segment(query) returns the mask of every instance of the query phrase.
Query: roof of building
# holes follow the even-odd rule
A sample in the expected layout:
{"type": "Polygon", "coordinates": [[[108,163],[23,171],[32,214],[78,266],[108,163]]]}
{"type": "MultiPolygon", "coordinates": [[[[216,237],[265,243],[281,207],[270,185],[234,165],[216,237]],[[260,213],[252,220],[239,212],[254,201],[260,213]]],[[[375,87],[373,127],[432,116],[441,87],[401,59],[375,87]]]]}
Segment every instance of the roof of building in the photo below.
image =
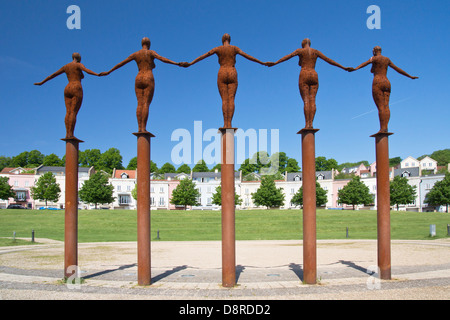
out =
{"type": "Polygon", "coordinates": [[[118,179],[122,178],[135,179],[136,177],[136,170],[116,170],[115,169],[113,178],[117,178],[118,179]]]}

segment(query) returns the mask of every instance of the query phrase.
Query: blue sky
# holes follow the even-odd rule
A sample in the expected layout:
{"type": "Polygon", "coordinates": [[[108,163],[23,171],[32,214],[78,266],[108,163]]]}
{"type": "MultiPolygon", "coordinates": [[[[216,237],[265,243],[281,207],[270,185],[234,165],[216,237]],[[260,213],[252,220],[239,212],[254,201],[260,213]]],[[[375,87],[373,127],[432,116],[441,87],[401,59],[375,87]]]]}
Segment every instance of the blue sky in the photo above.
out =
{"type": "MultiPolygon", "coordinates": [[[[330,1],[203,0],[139,1],[23,1],[2,1],[0,5],[0,25],[2,32],[0,48],[0,86],[1,124],[0,155],[9,156],[36,149],[45,154],[55,153],[62,158],[66,147],[63,141],[65,108],[63,94],[67,80],[64,74],[40,87],[33,85],[71,61],[72,52],[79,52],[86,67],[97,72],[106,71],[142,47],[141,40],[145,35],[152,40],[151,49],[174,61],[190,61],[221,43],[223,33],[230,33],[232,44],[262,61],[275,61],[300,47],[303,39],[309,36],[313,47],[345,66],[355,67],[372,56],[372,47],[380,45],[386,55],[398,66],[419,79],[414,81],[391,70],[387,73],[392,85],[390,131],[394,133],[390,140],[390,157],[418,156],[449,147],[450,127],[448,64],[449,41],[448,36],[450,29],[447,17],[450,7],[449,1],[366,1],[362,0],[330,1]],[[74,3],[81,8],[81,30],[69,30],[65,24],[70,15],[65,10],[74,3]],[[367,9],[373,3],[381,8],[381,30],[367,29],[367,9]]],[[[378,115],[371,94],[372,75],[369,67],[351,74],[319,60],[316,67],[320,83],[314,127],[321,129],[316,135],[316,155],[335,159],[340,162],[375,161],[375,142],[370,136],[379,130],[378,115]]],[[[221,102],[216,83],[218,67],[217,57],[213,56],[186,69],[156,61],[155,77],[156,87],[147,127],[156,137],[152,139],[152,159],[160,166],[171,159],[171,151],[178,142],[171,140],[172,131],[184,128],[194,134],[194,121],[202,121],[203,131],[222,126],[221,102]]],[[[238,56],[236,65],[239,81],[233,125],[244,130],[253,129],[279,129],[279,150],[301,162],[301,137],[295,133],[304,127],[303,104],[298,89],[299,66],[297,57],[269,69],[238,56]]],[[[131,134],[137,130],[134,80],[137,73],[137,65],[133,62],[105,77],[99,78],[86,74],[83,81],[84,97],[74,134],[84,141],[79,150],[99,149],[103,152],[112,147],[121,151],[124,167],[136,153],[136,137],[131,134]]]]}

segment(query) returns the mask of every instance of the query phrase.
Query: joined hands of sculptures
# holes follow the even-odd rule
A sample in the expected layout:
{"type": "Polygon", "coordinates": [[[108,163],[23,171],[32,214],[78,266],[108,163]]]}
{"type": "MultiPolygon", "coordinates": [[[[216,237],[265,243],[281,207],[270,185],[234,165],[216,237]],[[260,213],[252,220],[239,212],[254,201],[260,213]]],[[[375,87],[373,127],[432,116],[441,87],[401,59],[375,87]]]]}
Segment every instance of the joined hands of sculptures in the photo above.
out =
{"type": "Polygon", "coordinates": [[[352,68],[348,71],[352,72],[367,66],[367,65],[372,64],[371,71],[374,75],[372,86],[372,95],[379,112],[380,129],[379,133],[388,133],[388,126],[390,115],[389,103],[391,90],[391,85],[387,77],[387,71],[389,66],[399,73],[412,79],[417,79],[419,78],[410,75],[392,63],[390,59],[381,55],[381,47],[377,46],[373,50],[373,56],[367,61],[355,68],[352,68]]]}
{"type": "Polygon", "coordinates": [[[151,43],[148,37],[144,37],[142,40],[142,49],[132,54],[127,58],[115,66],[110,70],[106,72],[102,72],[98,75],[103,76],[108,75],[115,70],[134,60],[137,64],[139,71],[135,79],[135,91],[138,104],[136,113],[138,125],[138,133],[148,133],[146,127],[149,114],[149,107],[153,98],[155,86],[155,83],[152,71],[156,66],[153,60],[157,59],[165,63],[181,66],[182,62],[177,63],[171,60],[161,56],[150,48],[151,43]]]}
{"type": "Polygon", "coordinates": [[[236,46],[230,45],[231,38],[229,34],[224,34],[222,38],[222,46],[216,47],[189,63],[181,63],[181,66],[188,67],[214,54],[218,56],[220,67],[218,74],[217,83],[219,92],[222,99],[222,109],[224,121],[223,129],[232,128],[232,120],[235,108],[235,97],[238,85],[238,78],[235,66],[236,60],[236,56],[238,54],[251,61],[256,62],[262,65],[269,66],[268,62],[265,63],[249,55],[236,46]]]}
{"type": "Polygon", "coordinates": [[[311,40],[307,38],[302,41],[302,47],[274,62],[269,62],[267,66],[271,67],[275,65],[288,60],[296,56],[299,56],[299,65],[301,69],[299,77],[299,89],[304,105],[305,125],[305,129],[313,129],[313,122],[316,111],[316,97],[319,85],[318,76],[315,67],[318,57],[330,64],[347,71],[351,71],[351,67],[344,67],[326,56],[318,50],[311,48],[311,40]]]}
{"type": "Polygon", "coordinates": [[[98,76],[100,75],[86,68],[81,62],[81,55],[78,53],[73,53],[72,57],[73,61],[65,65],[57,71],[40,82],[34,84],[39,86],[65,72],[69,82],[64,91],[64,95],[66,108],[65,124],[66,128],[66,135],[65,139],[76,139],[74,136],[74,132],[77,115],[82,103],[83,97],[83,91],[81,81],[84,77],[82,70],[89,74],[98,76]]]}

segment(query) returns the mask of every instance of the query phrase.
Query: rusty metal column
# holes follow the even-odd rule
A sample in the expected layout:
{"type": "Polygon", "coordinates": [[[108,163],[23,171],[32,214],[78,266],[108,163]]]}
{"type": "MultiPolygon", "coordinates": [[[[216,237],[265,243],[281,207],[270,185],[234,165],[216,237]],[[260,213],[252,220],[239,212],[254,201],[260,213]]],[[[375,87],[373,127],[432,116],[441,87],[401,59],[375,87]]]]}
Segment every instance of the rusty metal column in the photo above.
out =
{"type": "Polygon", "coordinates": [[[138,285],[151,285],[151,263],[150,212],[150,138],[155,136],[149,132],[137,133],[133,133],[137,138],[137,253],[138,275],[138,285]]]}
{"type": "Polygon", "coordinates": [[[377,252],[378,264],[380,275],[380,279],[389,280],[391,279],[391,252],[390,219],[390,190],[389,167],[389,154],[388,137],[393,133],[383,132],[379,132],[371,136],[375,138],[376,142],[376,170],[377,192],[377,252]]]}
{"type": "Polygon", "coordinates": [[[64,244],[64,274],[65,278],[71,277],[78,268],[78,166],[79,144],[82,141],[76,138],[66,138],[64,139],[60,139],[66,142],[66,153],[65,176],[65,221],[64,244]]]}
{"type": "Polygon", "coordinates": [[[221,185],[222,193],[221,197],[222,201],[222,287],[233,287],[236,283],[236,275],[235,244],[235,185],[234,158],[235,154],[234,145],[234,134],[237,129],[235,128],[220,128],[221,136],[221,185]]]}
{"type": "Polygon", "coordinates": [[[320,129],[307,129],[305,128],[298,132],[302,137],[302,175],[303,197],[303,281],[308,284],[316,284],[317,275],[316,238],[316,181],[315,158],[315,133],[320,129]]]}

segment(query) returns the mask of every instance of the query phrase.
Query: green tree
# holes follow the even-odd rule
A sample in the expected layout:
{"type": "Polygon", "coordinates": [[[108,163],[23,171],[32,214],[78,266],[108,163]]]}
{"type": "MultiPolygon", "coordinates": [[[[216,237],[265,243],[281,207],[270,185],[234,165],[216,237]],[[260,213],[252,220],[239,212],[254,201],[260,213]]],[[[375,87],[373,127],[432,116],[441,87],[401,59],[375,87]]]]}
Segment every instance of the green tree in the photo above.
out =
{"type": "Polygon", "coordinates": [[[292,158],[290,158],[287,160],[287,164],[285,170],[287,172],[300,172],[300,168],[301,169],[296,159],[292,158]]]}
{"type": "Polygon", "coordinates": [[[332,169],[337,169],[338,165],[337,161],[336,160],[332,158],[328,159],[325,158],[327,157],[320,156],[318,157],[316,157],[315,162],[316,167],[316,171],[328,171],[332,169]]]}
{"type": "Polygon", "coordinates": [[[241,165],[239,169],[239,171],[242,171],[242,175],[245,176],[251,173],[252,173],[256,172],[257,168],[257,167],[255,164],[251,163],[250,159],[245,159],[243,163],[241,165]]]}
{"type": "Polygon", "coordinates": [[[102,155],[99,149],[87,149],[79,152],[79,165],[83,167],[94,167],[98,169],[100,169],[100,159],[102,155]]]}
{"type": "Polygon", "coordinates": [[[64,164],[63,162],[56,154],[52,153],[52,154],[45,156],[43,161],[43,165],[46,166],[63,166],[64,164]]]}
{"type": "Polygon", "coordinates": [[[128,170],[136,170],[137,168],[137,157],[132,157],[134,158],[131,158],[126,168],[128,170]]]}
{"type": "MultiPolygon", "coordinates": [[[[316,206],[318,207],[322,206],[326,204],[328,200],[327,197],[327,190],[323,189],[320,184],[316,181],[316,206]]],[[[303,205],[303,186],[302,186],[293,197],[291,201],[294,205],[304,206],[303,205]]]]}
{"type": "Polygon", "coordinates": [[[108,176],[100,172],[97,172],[91,175],[89,179],[85,181],[82,187],[79,191],[80,200],[86,203],[90,203],[94,204],[96,209],[98,204],[105,204],[114,202],[113,191],[114,187],[110,184],[108,180],[108,176]]]}
{"type": "Polygon", "coordinates": [[[40,151],[36,150],[33,150],[28,153],[28,162],[26,166],[27,167],[32,168],[37,167],[43,164],[44,158],[45,157],[40,151]]]}
{"type": "Polygon", "coordinates": [[[396,205],[398,212],[399,208],[400,203],[404,205],[411,203],[415,200],[416,194],[416,186],[412,186],[408,184],[408,180],[406,177],[396,176],[390,183],[390,206],[396,205]]]}
{"type": "Polygon", "coordinates": [[[119,150],[115,148],[111,148],[101,154],[99,161],[99,169],[103,170],[111,174],[114,168],[119,169],[124,169],[123,165],[122,164],[122,157],[119,150]]]}
{"type": "Polygon", "coordinates": [[[15,196],[15,192],[13,190],[11,185],[9,185],[9,178],[7,177],[0,177],[0,199],[5,200],[9,200],[7,199],[12,198],[15,196]]]}
{"type": "MultiPolygon", "coordinates": [[[[222,190],[220,184],[217,188],[216,186],[215,192],[212,196],[212,203],[217,205],[221,206],[222,202],[222,190]]],[[[242,200],[238,194],[236,192],[235,195],[235,205],[239,205],[242,204],[242,200]]]]}
{"type": "Polygon", "coordinates": [[[372,204],[374,199],[370,192],[369,188],[361,181],[359,176],[355,176],[345,187],[338,191],[338,196],[339,198],[338,203],[341,203],[353,205],[353,210],[355,210],[355,205],[362,204],[367,205],[372,204]]]}
{"type": "Polygon", "coordinates": [[[14,156],[11,161],[11,166],[14,167],[26,167],[28,164],[28,156],[29,152],[28,151],[24,151],[18,155],[14,156]]]}
{"type": "Polygon", "coordinates": [[[260,174],[262,172],[264,168],[268,168],[271,166],[270,159],[269,155],[267,151],[259,151],[254,154],[250,161],[255,167],[256,171],[260,174]]]}
{"type": "Polygon", "coordinates": [[[34,186],[30,188],[33,199],[38,199],[45,202],[45,206],[47,206],[48,201],[57,202],[59,198],[61,190],[59,185],[56,181],[55,176],[50,172],[46,172],[39,178],[34,186]]]}
{"type": "Polygon", "coordinates": [[[450,173],[447,171],[443,180],[436,182],[431,190],[427,194],[425,198],[425,203],[435,206],[446,206],[446,211],[448,214],[448,207],[450,203],[450,173]]]}
{"type": "Polygon", "coordinates": [[[389,161],[389,165],[390,167],[394,167],[400,164],[402,160],[401,157],[393,157],[395,158],[390,158],[389,161]]]}
{"type": "Polygon", "coordinates": [[[183,179],[178,186],[174,189],[172,193],[172,197],[170,200],[171,204],[184,206],[185,211],[187,206],[194,206],[199,205],[198,199],[201,195],[194,182],[190,179],[183,179]]]}
{"type": "Polygon", "coordinates": [[[172,173],[176,173],[176,169],[175,168],[172,164],[167,162],[168,163],[163,164],[163,165],[158,171],[159,174],[172,173]]]}
{"type": "Polygon", "coordinates": [[[206,164],[207,163],[203,160],[201,160],[193,167],[192,171],[195,172],[208,172],[210,171],[206,164]]]}
{"type": "Polygon", "coordinates": [[[215,165],[211,170],[211,172],[215,172],[215,171],[217,168],[218,172],[221,172],[221,164],[219,163],[215,165]]]}
{"type": "Polygon", "coordinates": [[[268,210],[271,207],[278,207],[284,205],[285,197],[281,187],[277,189],[274,181],[272,177],[268,176],[263,176],[260,186],[256,192],[251,194],[254,203],[258,206],[266,206],[268,210]]]}
{"type": "Polygon", "coordinates": [[[191,168],[186,164],[182,164],[176,171],[176,173],[183,173],[190,174],[191,172],[191,168]]]}
{"type": "Polygon", "coordinates": [[[4,169],[5,167],[9,167],[11,165],[12,159],[10,157],[0,156],[0,171],[4,169]]]}

